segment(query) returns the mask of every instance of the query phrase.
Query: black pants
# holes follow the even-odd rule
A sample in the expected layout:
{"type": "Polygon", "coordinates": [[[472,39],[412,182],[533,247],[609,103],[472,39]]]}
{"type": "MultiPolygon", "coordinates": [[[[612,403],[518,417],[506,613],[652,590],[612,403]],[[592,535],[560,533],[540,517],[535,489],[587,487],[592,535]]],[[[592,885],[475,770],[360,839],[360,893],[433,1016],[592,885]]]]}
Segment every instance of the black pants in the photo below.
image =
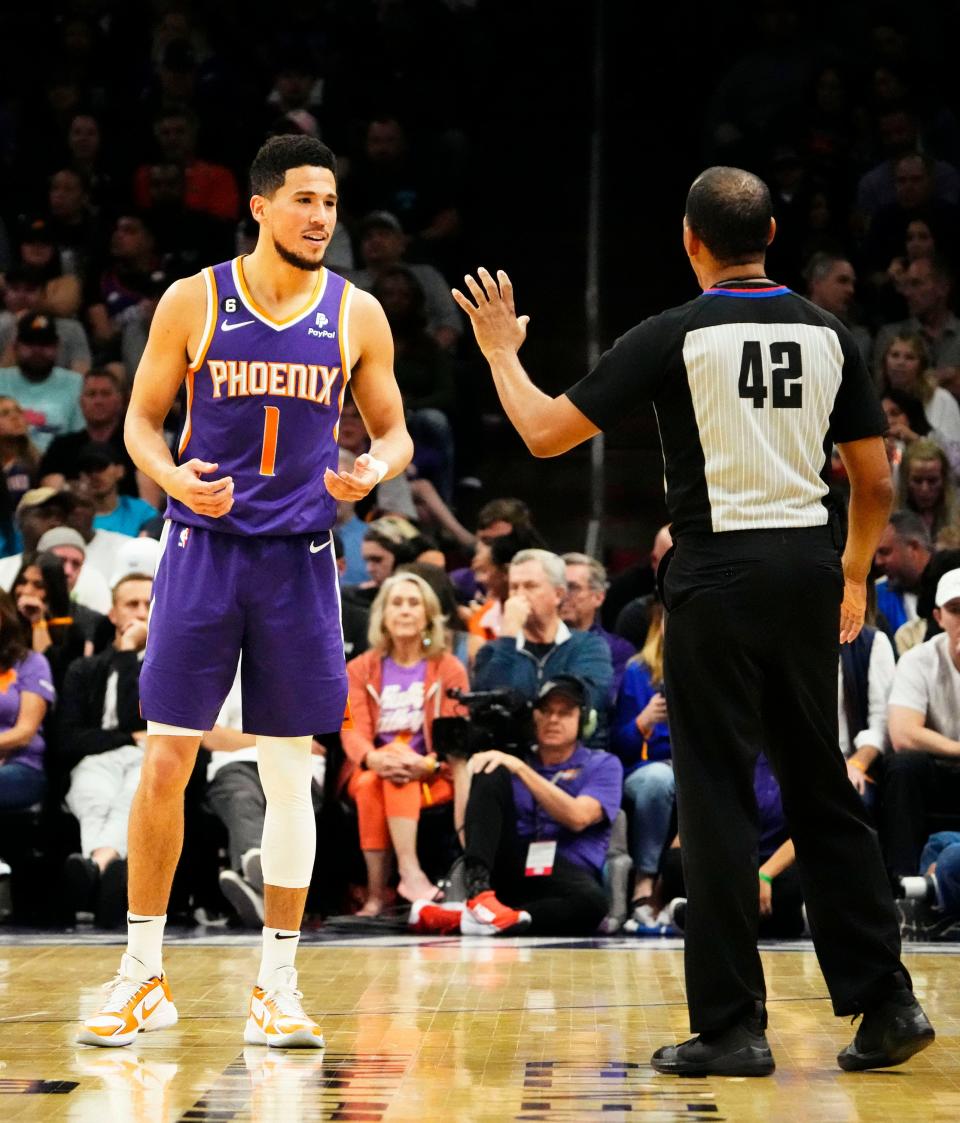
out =
{"type": "Polygon", "coordinates": [[[688,895],[685,936],[685,970],[690,1023],[694,1033],[722,1029],[765,1000],[765,985],[758,951],[757,812],[753,781],[757,753],[764,750],[778,779],[817,955],[837,1014],[856,1014],[883,995],[901,970],[899,928],[877,838],[849,781],[838,745],[837,684],[839,609],[843,585],[839,558],[828,528],[681,536],[665,575],[663,591],[667,610],[665,674],[684,872],[688,895]]]}
{"type": "Polygon", "coordinates": [[[931,812],[957,812],[960,807],[960,765],[923,752],[910,750],[889,754],[885,763],[881,798],[880,819],[889,870],[893,876],[918,875],[921,852],[931,831],[928,818],[931,812]]]}
{"type": "Polygon", "coordinates": [[[502,766],[491,773],[479,773],[472,778],[465,820],[466,836],[465,862],[469,878],[471,869],[480,864],[491,873],[491,885],[501,903],[529,912],[532,921],[531,933],[553,935],[588,935],[594,933],[609,909],[606,894],[599,880],[584,867],[557,857],[551,875],[527,877],[525,873],[527,843],[518,837],[516,829],[517,818],[510,773],[502,766]]]}

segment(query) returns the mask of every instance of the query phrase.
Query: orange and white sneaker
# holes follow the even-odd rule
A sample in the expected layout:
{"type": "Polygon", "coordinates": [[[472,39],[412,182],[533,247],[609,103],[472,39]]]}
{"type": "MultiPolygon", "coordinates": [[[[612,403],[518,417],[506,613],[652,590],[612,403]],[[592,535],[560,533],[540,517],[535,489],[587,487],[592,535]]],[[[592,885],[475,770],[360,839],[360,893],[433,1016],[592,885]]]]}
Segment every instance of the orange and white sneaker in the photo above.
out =
{"type": "Polygon", "coordinates": [[[497,899],[493,890],[488,890],[467,901],[467,907],[461,915],[460,928],[463,935],[501,936],[521,933],[531,926],[531,917],[528,912],[507,907],[497,899]]]}
{"type": "Polygon", "coordinates": [[[249,1014],[244,1033],[244,1042],[249,1045],[265,1045],[278,1048],[323,1048],[325,1043],[320,1027],[305,1013],[301,1005],[302,993],[297,990],[297,973],[294,967],[280,967],[274,974],[275,983],[267,989],[255,986],[252,993],[249,1014]]]}
{"type": "Polygon", "coordinates": [[[76,1039],[79,1043],[103,1047],[117,1047],[131,1044],[142,1030],[146,1032],[170,1027],[178,1021],[178,1015],[165,974],[144,979],[145,968],[139,960],[128,954],[123,954],[118,974],[103,988],[109,992],[101,1008],[83,1022],[76,1039]]]}
{"type": "Polygon", "coordinates": [[[465,902],[449,902],[438,904],[424,898],[413,903],[408,919],[408,926],[412,931],[420,934],[451,935],[460,933],[461,917],[467,906],[465,902]]]}

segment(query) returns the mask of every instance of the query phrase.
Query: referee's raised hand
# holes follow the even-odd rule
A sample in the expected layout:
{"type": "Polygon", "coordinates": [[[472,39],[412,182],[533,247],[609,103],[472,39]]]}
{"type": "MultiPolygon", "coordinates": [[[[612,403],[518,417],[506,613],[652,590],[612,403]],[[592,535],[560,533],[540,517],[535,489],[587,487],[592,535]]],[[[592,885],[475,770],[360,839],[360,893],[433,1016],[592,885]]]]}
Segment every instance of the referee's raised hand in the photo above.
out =
{"type": "Polygon", "coordinates": [[[474,299],[475,303],[457,289],[451,289],[453,298],[470,319],[478,345],[488,362],[497,352],[508,352],[517,353],[525,340],[529,316],[516,316],[512,283],[504,270],[497,270],[496,281],[486,268],[480,267],[477,271],[477,280],[470,274],[465,276],[465,283],[474,299]]]}

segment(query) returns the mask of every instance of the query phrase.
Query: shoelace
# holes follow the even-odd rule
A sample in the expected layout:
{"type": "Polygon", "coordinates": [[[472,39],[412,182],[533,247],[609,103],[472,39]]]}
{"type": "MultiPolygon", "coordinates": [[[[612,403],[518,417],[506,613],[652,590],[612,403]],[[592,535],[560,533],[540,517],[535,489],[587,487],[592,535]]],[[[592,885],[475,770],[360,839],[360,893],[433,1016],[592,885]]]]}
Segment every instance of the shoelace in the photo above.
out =
{"type": "Polygon", "coordinates": [[[112,1007],[118,1010],[123,1009],[144,985],[142,981],[130,979],[118,972],[115,977],[103,985],[102,989],[108,993],[108,1001],[112,1007]]]}
{"type": "Polygon", "coordinates": [[[303,993],[298,990],[283,988],[276,988],[265,993],[264,1002],[273,1001],[281,1014],[286,1017],[301,1018],[308,1021],[310,1020],[303,1009],[300,1001],[303,997],[303,993]]]}

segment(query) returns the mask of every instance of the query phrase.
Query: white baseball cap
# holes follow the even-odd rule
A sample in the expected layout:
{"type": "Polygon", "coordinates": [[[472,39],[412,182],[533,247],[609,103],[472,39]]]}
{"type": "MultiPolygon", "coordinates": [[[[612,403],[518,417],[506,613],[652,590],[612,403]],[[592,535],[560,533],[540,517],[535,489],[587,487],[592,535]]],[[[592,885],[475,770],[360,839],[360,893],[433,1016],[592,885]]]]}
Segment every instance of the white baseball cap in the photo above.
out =
{"type": "Polygon", "coordinates": [[[960,567],[947,572],[940,578],[936,590],[935,603],[938,608],[953,600],[960,598],[960,567]]]}
{"type": "Polygon", "coordinates": [[[114,560],[115,564],[110,582],[112,590],[122,578],[132,574],[141,574],[152,578],[155,574],[160,552],[160,545],[157,540],[146,537],[131,538],[121,545],[114,560]]]}

